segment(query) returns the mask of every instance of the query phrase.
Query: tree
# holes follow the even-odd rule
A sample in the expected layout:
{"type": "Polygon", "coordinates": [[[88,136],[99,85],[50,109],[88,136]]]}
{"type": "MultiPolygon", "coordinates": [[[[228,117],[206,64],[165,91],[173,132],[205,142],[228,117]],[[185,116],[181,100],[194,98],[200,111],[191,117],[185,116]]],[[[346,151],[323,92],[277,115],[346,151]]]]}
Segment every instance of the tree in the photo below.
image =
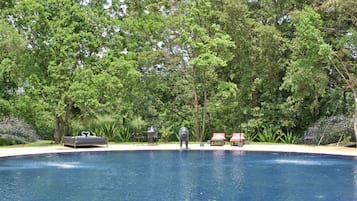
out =
{"type": "Polygon", "coordinates": [[[219,103],[212,106],[215,109],[213,125],[232,132],[242,131],[251,133],[255,133],[264,128],[270,128],[274,130],[285,130],[293,128],[295,121],[285,103],[287,92],[279,90],[285,71],[287,55],[289,55],[288,42],[283,36],[284,34],[276,27],[275,23],[261,23],[259,16],[257,20],[253,14],[258,10],[251,8],[251,4],[244,1],[224,0],[219,7],[222,13],[219,18],[220,24],[223,28],[232,38],[235,43],[236,47],[232,52],[234,57],[228,64],[227,68],[222,68],[218,70],[218,80],[226,81],[222,85],[215,99],[219,103]]]}
{"type": "Polygon", "coordinates": [[[81,4],[68,0],[39,2],[30,0],[18,2],[14,8],[11,16],[16,27],[24,33],[30,42],[25,56],[27,57],[27,65],[25,70],[27,79],[24,83],[25,91],[35,99],[45,104],[48,110],[52,112],[55,128],[54,138],[56,143],[61,142],[61,137],[64,133],[69,134],[69,129],[70,121],[75,111],[79,112],[81,119],[94,118],[97,111],[110,110],[115,98],[120,92],[122,85],[120,80],[111,70],[104,66],[103,58],[107,56],[105,51],[110,45],[112,33],[115,33],[114,28],[109,22],[109,13],[101,12],[104,8],[102,3],[95,4],[95,0],[90,4],[81,4]]]}
{"type": "Polygon", "coordinates": [[[295,36],[292,41],[292,53],[290,61],[288,65],[282,88],[289,91],[293,94],[288,100],[295,111],[295,113],[300,115],[300,119],[306,124],[317,119],[319,111],[319,100],[324,93],[328,82],[328,71],[329,73],[328,56],[331,51],[331,47],[325,43],[319,28],[322,24],[320,16],[310,7],[306,7],[300,12],[298,12],[294,15],[293,20],[296,29],[295,36]],[[306,118],[310,115],[311,119],[306,118]]]}
{"type": "Polygon", "coordinates": [[[357,90],[356,92],[357,84],[357,61],[356,63],[357,57],[357,18],[355,17],[357,13],[357,2],[347,0],[349,1],[334,1],[332,5],[331,2],[324,2],[320,4],[320,10],[324,14],[329,14],[333,17],[334,21],[328,21],[325,28],[329,34],[328,40],[332,40],[334,41],[334,50],[329,57],[330,61],[334,68],[343,80],[343,84],[342,88],[346,91],[351,91],[353,95],[354,99],[354,133],[357,140],[357,90]],[[334,38],[338,38],[338,40],[334,40],[334,38]]]}
{"type": "Polygon", "coordinates": [[[202,0],[198,0],[194,1],[187,1],[181,8],[181,29],[179,30],[181,45],[180,47],[183,53],[183,58],[188,60],[187,64],[192,71],[192,84],[193,104],[194,110],[196,139],[202,142],[205,131],[205,126],[207,114],[208,94],[207,88],[208,76],[213,76],[214,78],[215,69],[218,68],[224,67],[231,58],[230,48],[234,47],[234,44],[231,40],[230,36],[223,31],[219,24],[215,23],[212,19],[216,13],[214,8],[210,1],[202,0]],[[201,89],[201,95],[199,89],[201,89]]]}
{"type": "Polygon", "coordinates": [[[162,128],[166,131],[179,128],[181,123],[191,124],[198,141],[205,139],[205,134],[212,130],[228,132],[245,131],[255,134],[265,128],[284,132],[302,130],[322,116],[332,114],[327,106],[340,100],[329,100],[341,93],[337,90],[353,88],[342,82],[337,71],[341,72],[350,84],[355,78],[355,46],[356,3],[352,0],[320,1],[289,0],[285,1],[261,0],[257,1],[235,0],[196,0],[182,1],[160,0],[127,1],[117,0],[108,1],[98,0],[84,1],[58,0],[38,1],[32,0],[12,1],[6,0],[0,3],[2,21],[0,35],[5,34],[0,41],[1,77],[0,81],[3,113],[20,115],[33,125],[48,128],[48,118],[53,122],[56,142],[60,140],[61,136],[90,123],[103,116],[110,117],[115,123],[129,127],[135,119],[162,128]],[[329,57],[336,69],[326,60],[332,49],[336,51],[329,57]],[[309,7],[299,10],[306,5],[312,5],[313,9],[309,7]]]}
{"type": "Polygon", "coordinates": [[[18,78],[21,73],[18,69],[19,65],[21,65],[21,58],[20,56],[24,50],[26,46],[26,42],[23,36],[17,33],[15,29],[9,24],[5,20],[0,19],[0,117],[6,116],[10,116],[10,103],[15,97],[20,85],[21,80],[18,78]]]}

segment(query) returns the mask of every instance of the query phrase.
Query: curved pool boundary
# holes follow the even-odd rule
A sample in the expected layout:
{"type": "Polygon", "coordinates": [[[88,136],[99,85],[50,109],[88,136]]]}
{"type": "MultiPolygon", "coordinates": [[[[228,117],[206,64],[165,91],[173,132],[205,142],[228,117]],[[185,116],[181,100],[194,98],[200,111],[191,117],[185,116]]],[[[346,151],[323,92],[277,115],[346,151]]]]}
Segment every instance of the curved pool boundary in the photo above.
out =
{"type": "MultiPolygon", "coordinates": [[[[54,153],[64,153],[87,152],[124,151],[134,151],[145,150],[149,151],[154,150],[180,150],[179,144],[156,144],[152,145],[146,144],[109,144],[108,147],[104,146],[97,147],[81,148],[74,148],[68,147],[61,145],[47,146],[29,147],[12,147],[0,148],[0,157],[24,156],[29,155],[47,154],[54,153]]],[[[275,145],[253,144],[245,145],[242,147],[233,146],[229,145],[219,146],[211,146],[208,144],[201,146],[198,144],[189,144],[189,150],[238,150],[242,151],[279,152],[302,153],[321,154],[335,155],[346,156],[350,156],[357,157],[357,148],[334,146],[322,146],[300,145],[287,145],[281,144],[275,145]]]]}

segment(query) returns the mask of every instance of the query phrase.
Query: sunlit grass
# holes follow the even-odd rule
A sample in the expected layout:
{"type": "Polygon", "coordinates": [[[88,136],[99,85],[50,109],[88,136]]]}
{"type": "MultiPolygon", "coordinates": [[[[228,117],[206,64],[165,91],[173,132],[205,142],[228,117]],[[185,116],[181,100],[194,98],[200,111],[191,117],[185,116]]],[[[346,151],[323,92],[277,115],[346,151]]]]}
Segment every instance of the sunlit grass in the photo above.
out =
{"type": "Polygon", "coordinates": [[[28,147],[45,146],[50,146],[57,145],[53,142],[55,141],[45,140],[38,140],[38,141],[26,144],[20,144],[12,145],[4,146],[0,146],[0,148],[9,148],[24,147],[28,147]]]}

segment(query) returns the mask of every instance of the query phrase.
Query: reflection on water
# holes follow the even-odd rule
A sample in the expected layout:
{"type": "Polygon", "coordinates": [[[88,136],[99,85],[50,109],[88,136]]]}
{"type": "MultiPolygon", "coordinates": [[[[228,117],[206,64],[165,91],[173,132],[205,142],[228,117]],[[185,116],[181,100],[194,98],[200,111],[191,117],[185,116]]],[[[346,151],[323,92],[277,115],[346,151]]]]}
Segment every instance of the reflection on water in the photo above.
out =
{"type": "Polygon", "coordinates": [[[353,174],[354,172],[353,177],[354,191],[354,196],[357,201],[357,166],[356,164],[353,168],[353,174]]]}
{"type": "Polygon", "coordinates": [[[231,154],[236,156],[239,155],[244,155],[246,151],[242,150],[231,150],[227,152],[231,153],[231,154]]]}
{"type": "Polygon", "coordinates": [[[29,163],[20,164],[14,163],[16,164],[7,164],[3,166],[0,166],[0,171],[13,170],[23,170],[38,169],[55,168],[69,169],[78,168],[85,168],[85,167],[80,165],[80,162],[27,162],[29,163]]]}
{"type": "Polygon", "coordinates": [[[276,159],[271,161],[273,163],[283,164],[287,164],[304,165],[321,165],[324,163],[320,161],[303,160],[286,159],[276,159]]]}
{"type": "Polygon", "coordinates": [[[65,169],[68,168],[84,168],[82,167],[81,167],[79,162],[64,162],[60,163],[54,162],[49,162],[47,163],[42,163],[40,164],[44,166],[43,167],[49,166],[50,167],[65,168],[65,169]]]}

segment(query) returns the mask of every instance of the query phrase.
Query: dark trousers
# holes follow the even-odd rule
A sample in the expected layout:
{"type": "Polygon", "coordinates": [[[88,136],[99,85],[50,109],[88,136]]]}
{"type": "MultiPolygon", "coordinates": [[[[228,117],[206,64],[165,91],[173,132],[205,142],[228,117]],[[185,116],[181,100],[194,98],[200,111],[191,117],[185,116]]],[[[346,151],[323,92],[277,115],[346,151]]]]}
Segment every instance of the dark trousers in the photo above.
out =
{"type": "Polygon", "coordinates": [[[186,143],[186,149],[188,149],[188,138],[186,138],[180,137],[180,141],[179,139],[180,143],[180,148],[182,148],[182,141],[185,141],[186,143]]]}

